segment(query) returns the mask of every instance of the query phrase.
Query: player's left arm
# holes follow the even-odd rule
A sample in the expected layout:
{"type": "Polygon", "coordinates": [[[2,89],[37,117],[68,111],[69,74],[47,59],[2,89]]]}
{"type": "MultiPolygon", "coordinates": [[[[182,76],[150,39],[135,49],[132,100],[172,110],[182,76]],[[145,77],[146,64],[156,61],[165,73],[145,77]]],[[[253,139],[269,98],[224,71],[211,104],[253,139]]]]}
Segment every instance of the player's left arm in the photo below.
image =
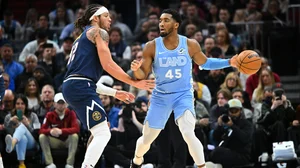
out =
{"type": "Polygon", "coordinates": [[[189,54],[193,60],[199,67],[200,69],[211,70],[221,69],[232,66],[235,67],[236,67],[236,62],[235,60],[237,56],[235,56],[230,59],[211,58],[207,58],[205,54],[202,52],[201,47],[197,41],[193,39],[187,39],[189,54]]]}

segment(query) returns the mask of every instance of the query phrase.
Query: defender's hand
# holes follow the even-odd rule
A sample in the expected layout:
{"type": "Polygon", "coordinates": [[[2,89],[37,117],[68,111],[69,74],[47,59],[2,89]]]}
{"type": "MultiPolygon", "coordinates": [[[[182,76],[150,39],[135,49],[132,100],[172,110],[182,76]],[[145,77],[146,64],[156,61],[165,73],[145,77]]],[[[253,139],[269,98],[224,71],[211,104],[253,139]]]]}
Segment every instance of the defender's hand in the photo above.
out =
{"type": "Polygon", "coordinates": [[[137,88],[145,90],[152,91],[154,89],[155,85],[155,80],[141,80],[139,81],[134,81],[132,85],[137,88]]]}
{"type": "Polygon", "coordinates": [[[238,54],[234,55],[230,60],[230,65],[233,67],[237,68],[238,64],[237,66],[238,63],[237,62],[238,57],[238,54]]]}
{"type": "Polygon", "coordinates": [[[127,104],[132,103],[134,102],[135,98],[135,96],[131,93],[123,91],[117,91],[115,97],[116,98],[120,100],[121,101],[122,101],[127,104]]]}
{"type": "Polygon", "coordinates": [[[141,66],[143,62],[143,59],[139,60],[133,60],[131,63],[131,70],[133,71],[137,71],[141,66]]]}

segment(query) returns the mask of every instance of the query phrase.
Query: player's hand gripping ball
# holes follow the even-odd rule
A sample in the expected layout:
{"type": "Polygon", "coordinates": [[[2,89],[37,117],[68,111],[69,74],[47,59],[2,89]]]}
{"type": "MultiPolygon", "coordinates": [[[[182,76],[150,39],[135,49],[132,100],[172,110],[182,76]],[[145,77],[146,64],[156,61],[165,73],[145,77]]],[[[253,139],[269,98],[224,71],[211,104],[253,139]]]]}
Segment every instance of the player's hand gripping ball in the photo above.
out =
{"type": "Polygon", "coordinates": [[[257,53],[255,51],[251,50],[244,50],[246,51],[242,51],[236,58],[236,68],[237,68],[239,72],[250,75],[255,73],[260,69],[261,65],[261,59],[257,53]]]}

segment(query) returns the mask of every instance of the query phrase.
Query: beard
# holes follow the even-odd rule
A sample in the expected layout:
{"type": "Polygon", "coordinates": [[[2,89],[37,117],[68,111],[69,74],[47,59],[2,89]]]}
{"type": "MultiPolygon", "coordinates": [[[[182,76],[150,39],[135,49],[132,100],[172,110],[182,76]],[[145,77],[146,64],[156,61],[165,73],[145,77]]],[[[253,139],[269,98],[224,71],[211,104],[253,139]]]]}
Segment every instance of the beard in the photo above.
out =
{"type": "Polygon", "coordinates": [[[165,37],[172,33],[173,32],[173,28],[171,28],[169,32],[165,32],[161,33],[160,34],[161,37],[165,37]]]}

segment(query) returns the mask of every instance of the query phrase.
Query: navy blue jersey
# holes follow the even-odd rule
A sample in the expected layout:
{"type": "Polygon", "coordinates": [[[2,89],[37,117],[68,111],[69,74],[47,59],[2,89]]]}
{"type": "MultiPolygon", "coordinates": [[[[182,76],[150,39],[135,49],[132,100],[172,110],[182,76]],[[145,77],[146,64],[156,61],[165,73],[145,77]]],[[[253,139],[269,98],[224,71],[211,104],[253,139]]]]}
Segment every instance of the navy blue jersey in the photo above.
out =
{"type": "Polygon", "coordinates": [[[87,31],[91,28],[91,26],[87,26],[81,35],[74,41],[70,56],[68,63],[68,69],[66,75],[67,78],[70,75],[81,75],[86,77],[96,82],[99,80],[101,75],[102,75],[103,69],[101,64],[100,63],[97,51],[96,44],[92,43],[87,37],[86,35],[87,31]]]}

